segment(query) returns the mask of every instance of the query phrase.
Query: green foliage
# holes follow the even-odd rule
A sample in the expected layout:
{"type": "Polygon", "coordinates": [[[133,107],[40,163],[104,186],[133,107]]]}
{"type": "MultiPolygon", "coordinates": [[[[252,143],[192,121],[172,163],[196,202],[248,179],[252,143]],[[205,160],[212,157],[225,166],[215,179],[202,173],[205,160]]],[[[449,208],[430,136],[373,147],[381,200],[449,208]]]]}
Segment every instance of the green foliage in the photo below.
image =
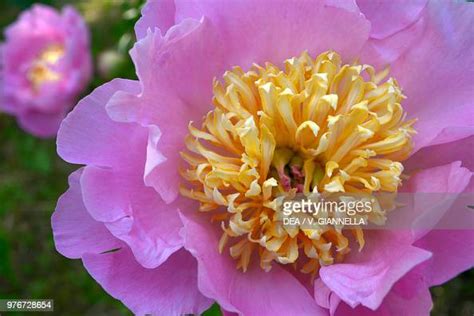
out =
{"type": "Polygon", "coordinates": [[[218,304],[213,304],[209,309],[202,314],[202,316],[218,316],[222,315],[221,311],[218,304]]]}

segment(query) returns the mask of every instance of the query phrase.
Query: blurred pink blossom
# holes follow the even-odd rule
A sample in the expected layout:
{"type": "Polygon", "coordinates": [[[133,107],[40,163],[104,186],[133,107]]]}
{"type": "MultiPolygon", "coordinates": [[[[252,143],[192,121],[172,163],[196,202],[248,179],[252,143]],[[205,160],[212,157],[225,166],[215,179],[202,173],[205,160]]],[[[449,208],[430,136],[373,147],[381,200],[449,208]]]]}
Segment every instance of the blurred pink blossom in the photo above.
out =
{"type": "Polygon", "coordinates": [[[90,53],[88,29],[84,21],[77,11],[71,7],[65,7],[61,13],[52,8],[42,5],[34,5],[32,8],[22,13],[16,22],[5,29],[5,41],[1,46],[0,67],[1,71],[0,84],[0,110],[15,116],[22,128],[36,136],[45,137],[55,136],[63,118],[75,103],[75,99],[88,83],[92,72],[92,65],[90,53]]]}

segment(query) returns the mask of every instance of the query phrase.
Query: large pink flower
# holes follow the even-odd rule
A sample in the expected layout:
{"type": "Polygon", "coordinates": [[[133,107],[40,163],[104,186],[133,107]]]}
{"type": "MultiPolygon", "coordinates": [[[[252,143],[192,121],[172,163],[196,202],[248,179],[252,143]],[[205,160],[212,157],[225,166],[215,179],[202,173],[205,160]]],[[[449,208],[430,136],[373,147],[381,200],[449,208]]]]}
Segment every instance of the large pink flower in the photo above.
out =
{"type": "MultiPolygon", "coordinates": [[[[70,189],[61,197],[52,221],[57,250],[69,258],[81,258],[87,270],[106,290],[138,314],[174,315],[202,312],[215,299],[225,311],[246,315],[428,315],[432,305],[428,287],[443,283],[474,264],[474,230],[352,230],[307,231],[281,226],[276,215],[275,196],[296,191],[339,191],[448,193],[455,196],[472,190],[474,122],[472,78],[474,74],[473,38],[474,8],[467,4],[418,1],[403,3],[360,1],[235,1],[148,1],[136,26],[137,42],[131,53],[139,81],[113,79],[82,100],[63,122],[58,135],[58,153],[68,162],[86,165],[70,176],[70,189]],[[384,79],[387,64],[394,79],[384,79]]],[[[451,216],[463,203],[437,203],[436,217],[451,216]]],[[[429,215],[434,204],[414,210],[429,215]]]]}
{"type": "Polygon", "coordinates": [[[5,41],[0,48],[0,109],[17,117],[19,123],[24,129],[33,134],[42,137],[55,136],[63,118],[74,103],[75,99],[85,86],[90,78],[92,67],[89,45],[89,39],[88,30],[81,16],[71,7],[67,7],[60,13],[52,8],[42,5],[35,5],[30,9],[22,13],[17,21],[5,30],[5,41]]]}

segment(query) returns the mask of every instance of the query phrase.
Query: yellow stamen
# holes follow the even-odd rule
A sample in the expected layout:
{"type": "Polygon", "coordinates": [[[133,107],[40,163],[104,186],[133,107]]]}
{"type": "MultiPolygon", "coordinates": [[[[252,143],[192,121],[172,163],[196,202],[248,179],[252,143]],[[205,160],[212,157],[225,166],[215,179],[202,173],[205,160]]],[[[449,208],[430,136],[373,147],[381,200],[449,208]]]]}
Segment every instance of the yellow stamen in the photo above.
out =
{"type": "MultiPolygon", "coordinates": [[[[186,182],[181,188],[181,194],[200,202],[200,212],[213,212],[212,220],[220,222],[223,232],[219,245],[220,253],[228,247],[231,256],[238,261],[237,267],[245,271],[254,256],[259,256],[261,268],[268,272],[274,262],[293,265],[305,273],[315,276],[320,266],[340,262],[349,251],[349,237],[358,243],[360,252],[365,244],[363,229],[359,227],[348,229],[338,227],[319,229],[306,229],[284,226],[279,219],[278,208],[283,198],[294,196],[298,191],[307,194],[326,192],[344,192],[367,193],[387,191],[396,192],[401,183],[403,166],[400,162],[408,156],[412,147],[413,121],[406,121],[401,102],[404,97],[399,86],[393,78],[383,81],[388,74],[388,68],[377,74],[370,65],[343,65],[337,52],[328,51],[313,59],[305,52],[299,57],[285,61],[285,71],[269,63],[262,67],[256,64],[246,73],[239,66],[225,73],[224,82],[214,81],[214,109],[207,114],[200,129],[189,124],[190,135],[184,140],[188,150],[181,154],[187,166],[181,173],[186,182]]],[[[368,219],[375,223],[384,223],[381,211],[368,219]]]]}

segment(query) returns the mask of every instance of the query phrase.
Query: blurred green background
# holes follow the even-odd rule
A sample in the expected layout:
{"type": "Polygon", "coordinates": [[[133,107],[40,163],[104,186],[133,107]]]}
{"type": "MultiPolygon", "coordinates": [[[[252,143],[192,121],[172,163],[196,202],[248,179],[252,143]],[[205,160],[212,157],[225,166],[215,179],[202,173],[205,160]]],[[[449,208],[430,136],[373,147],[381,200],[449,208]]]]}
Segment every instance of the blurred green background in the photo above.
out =
{"type": "MultiPolygon", "coordinates": [[[[55,300],[55,315],[130,315],[129,311],[118,301],[109,296],[87,273],[79,260],[70,260],[61,256],[55,251],[50,224],[50,217],[55,207],[57,199],[67,188],[67,175],[77,167],[66,164],[56,154],[55,141],[38,139],[27,134],[19,129],[14,119],[0,112],[0,298],[50,298],[55,300]]],[[[95,68],[94,78],[84,95],[88,94],[92,89],[115,77],[136,79],[133,66],[128,56],[128,51],[135,41],[133,27],[139,16],[144,0],[35,1],[25,0],[0,0],[0,29],[3,37],[3,29],[15,20],[19,13],[37,1],[60,8],[68,3],[74,5],[84,16],[90,27],[95,68]]],[[[474,315],[474,271],[470,270],[442,286],[433,288],[432,293],[435,304],[433,315],[474,315]]],[[[219,308],[215,304],[205,315],[220,315],[219,308]]]]}

